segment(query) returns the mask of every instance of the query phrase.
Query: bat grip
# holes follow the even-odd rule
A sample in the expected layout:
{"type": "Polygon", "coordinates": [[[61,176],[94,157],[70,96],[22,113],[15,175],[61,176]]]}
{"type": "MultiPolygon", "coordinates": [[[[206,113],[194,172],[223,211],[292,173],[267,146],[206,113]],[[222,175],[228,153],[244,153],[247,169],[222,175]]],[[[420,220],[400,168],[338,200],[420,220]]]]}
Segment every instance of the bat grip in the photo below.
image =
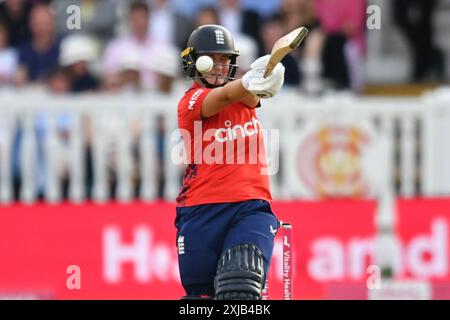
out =
{"type": "Polygon", "coordinates": [[[264,73],[263,78],[267,78],[272,72],[275,66],[274,64],[269,61],[265,68],[265,72],[264,73]]]}

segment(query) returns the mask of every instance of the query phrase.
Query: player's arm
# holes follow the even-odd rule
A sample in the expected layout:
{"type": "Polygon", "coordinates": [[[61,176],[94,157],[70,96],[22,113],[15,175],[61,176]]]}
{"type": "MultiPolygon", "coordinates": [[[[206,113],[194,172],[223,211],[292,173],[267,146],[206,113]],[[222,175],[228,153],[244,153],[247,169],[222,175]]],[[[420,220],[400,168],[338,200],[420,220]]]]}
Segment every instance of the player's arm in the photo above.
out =
{"type": "Polygon", "coordinates": [[[242,83],[241,79],[229,82],[225,86],[221,87],[215,88],[208,93],[203,101],[201,109],[201,117],[207,118],[212,116],[220,112],[227,106],[232,103],[239,101],[251,93],[245,89],[242,83]]]}
{"type": "Polygon", "coordinates": [[[249,94],[243,97],[240,101],[241,102],[247,106],[249,108],[254,108],[258,106],[259,104],[260,98],[251,93],[249,93],[249,94]]]}
{"type": "Polygon", "coordinates": [[[258,58],[251,66],[251,70],[244,74],[243,78],[228,83],[222,87],[215,88],[208,93],[203,101],[201,109],[201,116],[207,118],[217,114],[230,104],[235,102],[240,101],[251,107],[256,107],[259,101],[258,98],[269,98],[275,95],[281,87],[284,81],[284,67],[278,62],[272,73],[265,78],[263,77],[264,69],[269,59],[269,55],[258,58]]]}

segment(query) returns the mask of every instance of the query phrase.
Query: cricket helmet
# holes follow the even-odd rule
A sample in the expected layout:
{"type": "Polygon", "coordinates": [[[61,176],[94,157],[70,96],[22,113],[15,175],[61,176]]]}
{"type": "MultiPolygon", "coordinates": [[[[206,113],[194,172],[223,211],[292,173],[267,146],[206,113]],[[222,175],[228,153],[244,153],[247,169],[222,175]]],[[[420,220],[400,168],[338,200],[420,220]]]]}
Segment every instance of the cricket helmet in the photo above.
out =
{"type": "Polygon", "coordinates": [[[238,67],[236,63],[237,57],[239,53],[235,48],[233,39],[230,32],[225,28],[219,25],[209,24],[211,25],[203,25],[195,29],[191,34],[188,40],[187,47],[181,54],[183,74],[190,79],[200,79],[208,87],[216,87],[208,83],[202,75],[197,72],[195,63],[199,56],[211,54],[224,54],[229,55],[231,59],[229,66],[228,76],[224,76],[225,80],[222,86],[230,80],[233,80],[238,67]]]}

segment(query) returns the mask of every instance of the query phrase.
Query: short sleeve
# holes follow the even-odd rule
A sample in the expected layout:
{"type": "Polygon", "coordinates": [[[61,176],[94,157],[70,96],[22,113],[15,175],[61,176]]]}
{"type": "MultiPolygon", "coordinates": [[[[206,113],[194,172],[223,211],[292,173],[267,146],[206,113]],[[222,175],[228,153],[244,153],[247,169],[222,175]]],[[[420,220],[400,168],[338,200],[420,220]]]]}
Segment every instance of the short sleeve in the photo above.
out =
{"type": "Polygon", "coordinates": [[[187,124],[192,123],[197,120],[204,120],[201,116],[201,109],[203,101],[207,95],[211,90],[207,88],[194,88],[186,93],[186,94],[181,100],[178,107],[178,113],[179,123],[187,124]]]}

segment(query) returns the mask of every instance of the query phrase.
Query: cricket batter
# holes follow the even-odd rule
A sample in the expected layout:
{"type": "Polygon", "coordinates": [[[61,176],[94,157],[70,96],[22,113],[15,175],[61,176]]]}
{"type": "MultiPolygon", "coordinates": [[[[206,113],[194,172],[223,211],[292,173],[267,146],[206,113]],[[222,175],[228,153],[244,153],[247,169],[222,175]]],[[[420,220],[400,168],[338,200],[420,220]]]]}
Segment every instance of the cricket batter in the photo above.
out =
{"type": "Polygon", "coordinates": [[[270,206],[271,197],[262,130],[255,111],[260,105],[260,99],[274,96],[282,86],[284,79],[284,68],[279,62],[269,77],[263,78],[264,69],[269,59],[269,55],[257,59],[241,79],[235,80],[234,76],[238,67],[236,63],[238,52],[229,31],[220,25],[204,25],[192,31],[185,50],[181,54],[184,74],[194,80],[192,86],[181,99],[178,106],[178,124],[189,161],[177,201],[176,219],[178,256],[181,281],[186,293],[185,299],[211,298],[216,299],[260,299],[271,259],[278,222],[270,206]],[[209,57],[198,60],[202,55],[209,57]]]}

